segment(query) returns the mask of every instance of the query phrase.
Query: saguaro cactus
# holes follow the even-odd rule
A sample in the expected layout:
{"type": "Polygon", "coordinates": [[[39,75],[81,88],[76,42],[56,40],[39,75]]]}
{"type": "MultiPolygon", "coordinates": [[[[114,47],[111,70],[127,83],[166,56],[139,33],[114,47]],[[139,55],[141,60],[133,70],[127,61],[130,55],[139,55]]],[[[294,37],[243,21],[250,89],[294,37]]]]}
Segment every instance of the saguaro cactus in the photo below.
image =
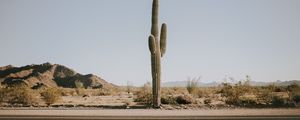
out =
{"type": "Polygon", "coordinates": [[[151,53],[151,57],[152,81],[153,88],[152,86],[153,99],[153,103],[154,107],[159,107],[161,103],[160,97],[161,69],[161,59],[165,53],[166,52],[166,48],[167,30],[167,26],[164,22],[162,25],[160,35],[159,37],[159,26],[158,22],[159,10],[159,0],[153,0],[152,11],[152,19],[151,34],[149,37],[149,48],[151,53]]]}

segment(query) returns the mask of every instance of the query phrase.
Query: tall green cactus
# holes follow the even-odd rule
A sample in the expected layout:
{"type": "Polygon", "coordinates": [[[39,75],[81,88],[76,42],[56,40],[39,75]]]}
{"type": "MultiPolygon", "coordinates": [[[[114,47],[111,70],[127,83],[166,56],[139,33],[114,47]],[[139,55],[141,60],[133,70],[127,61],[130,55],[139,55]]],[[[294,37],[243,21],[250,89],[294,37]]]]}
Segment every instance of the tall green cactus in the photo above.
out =
{"type": "Polygon", "coordinates": [[[167,26],[164,22],[162,25],[161,29],[160,36],[159,35],[158,12],[159,14],[159,0],[153,0],[152,11],[152,19],[151,34],[149,37],[149,47],[151,54],[151,61],[152,77],[153,81],[152,79],[153,88],[152,86],[153,99],[153,103],[154,107],[159,107],[161,103],[160,97],[161,71],[161,59],[165,53],[166,52],[166,48],[167,30],[167,26]]]}

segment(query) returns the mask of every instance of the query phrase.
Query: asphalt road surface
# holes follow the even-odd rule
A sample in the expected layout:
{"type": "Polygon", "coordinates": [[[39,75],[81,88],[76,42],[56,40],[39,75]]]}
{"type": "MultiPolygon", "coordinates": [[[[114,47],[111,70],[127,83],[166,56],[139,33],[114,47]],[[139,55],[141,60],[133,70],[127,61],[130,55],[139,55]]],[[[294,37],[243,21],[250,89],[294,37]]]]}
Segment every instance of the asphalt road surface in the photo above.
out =
{"type": "Polygon", "coordinates": [[[88,109],[80,110],[22,110],[18,110],[9,109],[5,110],[0,110],[0,120],[88,120],[111,119],[141,119],[139,120],[148,119],[176,119],[181,120],[194,119],[198,119],[202,120],[207,119],[212,120],[238,120],[243,119],[252,120],[256,119],[263,120],[300,120],[300,109],[233,109],[211,110],[164,110],[142,109],[144,110],[139,109],[117,110],[111,109],[113,110],[86,110],[88,109]]]}

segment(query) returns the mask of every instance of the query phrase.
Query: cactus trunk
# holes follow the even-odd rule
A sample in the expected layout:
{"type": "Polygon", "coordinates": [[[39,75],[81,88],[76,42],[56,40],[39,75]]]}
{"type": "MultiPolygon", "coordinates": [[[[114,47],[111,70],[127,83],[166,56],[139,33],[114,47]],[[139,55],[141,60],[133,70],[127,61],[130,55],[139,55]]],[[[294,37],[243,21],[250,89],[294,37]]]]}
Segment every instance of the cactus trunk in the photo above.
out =
{"type": "Polygon", "coordinates": [[[151,34],[149,38],[149,47],[151,54],[151,58],[152,80],[153,88],[152,86],[153,100],[153,106],[155,107],[159,107],[161,103],[160,99],[160,95],[161,71],[161,59],[166,51],[166,44],[167,32],[167,28],[166,24],[163,24],[161,30],[161,34],[159,37],[159,26],[158,22],[159,4],[159,0],[153,0],[152,11],[152,17],[151,34]]]}

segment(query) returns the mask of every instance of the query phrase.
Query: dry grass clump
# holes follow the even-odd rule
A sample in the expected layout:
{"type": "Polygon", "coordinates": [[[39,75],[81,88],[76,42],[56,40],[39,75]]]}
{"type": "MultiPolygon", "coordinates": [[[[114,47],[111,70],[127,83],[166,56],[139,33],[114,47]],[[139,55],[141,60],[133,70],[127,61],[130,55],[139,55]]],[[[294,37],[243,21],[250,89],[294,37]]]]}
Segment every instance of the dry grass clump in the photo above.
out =
{"type": "Polygon", "coordinates": [[[60,88],[62,95],[63,96],[77,96],[76,89],[70,88],[60,88]]]}
{"type": "Polygon", "coordinates": [[[139,102],[146,105],[151,105],[152,103],[152,95],[151,86],[149,82],[147,83],[142,87],[138,90],[137,90],[135,94],[136,96],[134,99],[135,102],[139,102]]]}
{"type": "Polygon", "coordinates": [[[212,97],[216,94],[218,93],[219,89],[220,88],[212,87],[200,87],[202,88],[199,87],[196,91],[194,95],[196,97],[201,98],[205,98],[212,97]]]}
{"type": "Polygon", "coordinates": [[[198,82],[200,79],[200,77],[196,78],[191,79],[191,78],[188,79],[186,89],[188,90],[189,94],[195,94],[196,91],[198,87],[198,82]]]}
{"type": "Polygon", "coordinates": [[[60,89],[56,88],[48,88],[44,90],[41,94],[42,98],[48,106],[56,102],[61,99],[62,95],[62,93],[60,89]]]}

